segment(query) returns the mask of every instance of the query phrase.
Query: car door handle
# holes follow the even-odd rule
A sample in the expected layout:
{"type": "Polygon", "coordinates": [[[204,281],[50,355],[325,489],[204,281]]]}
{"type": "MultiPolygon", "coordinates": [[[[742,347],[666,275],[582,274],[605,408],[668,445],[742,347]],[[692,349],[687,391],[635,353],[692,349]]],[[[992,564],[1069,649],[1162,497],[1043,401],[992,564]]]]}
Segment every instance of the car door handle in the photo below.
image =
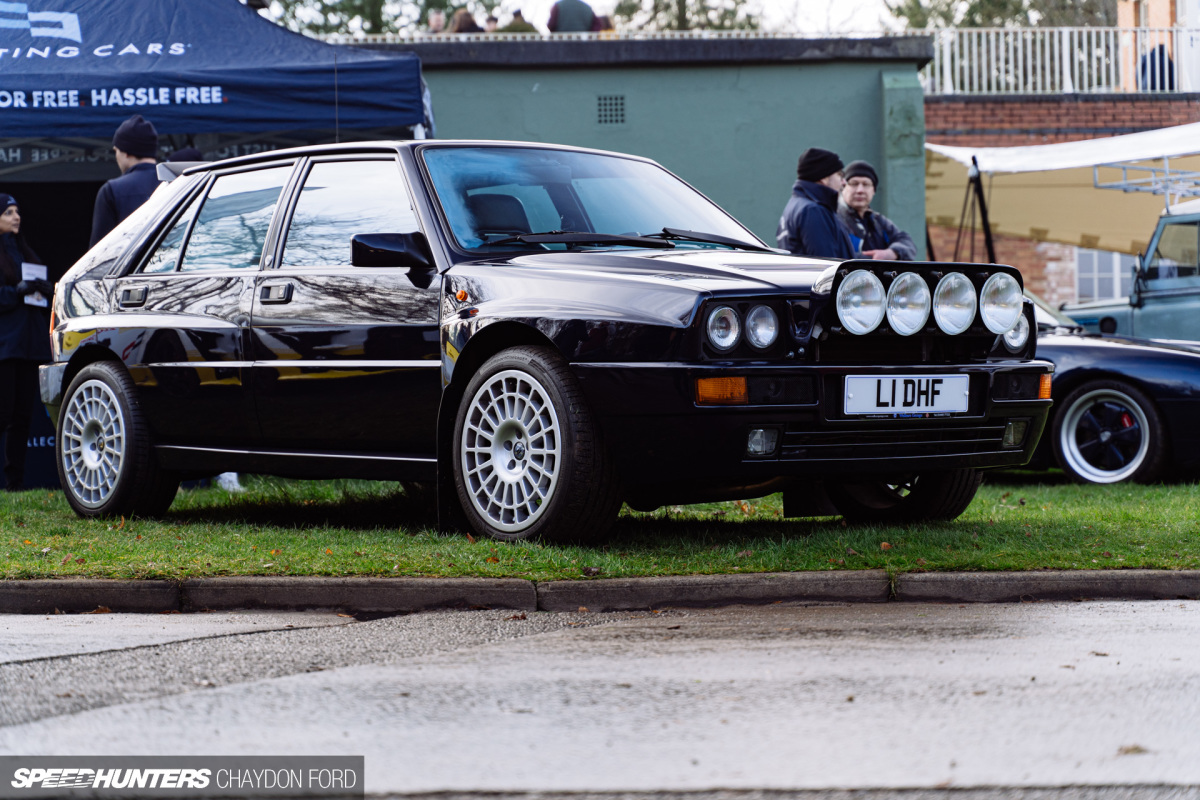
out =
{"type": "Polygon", "coordinates": [[[289,283],[278,283],[264,285],[260,287],[260,302],[267,304],[277,304],[288,303],[292,299],[293,291],[293,284],[289,283]]]}
{"type": "Polygon", "coordinates": [[[147,297],[147,286],[139,286],[137,287],[125,288],[121,290],[118,301],[119,306],[124,307],[140,307],[144,305],[147,297]]]}

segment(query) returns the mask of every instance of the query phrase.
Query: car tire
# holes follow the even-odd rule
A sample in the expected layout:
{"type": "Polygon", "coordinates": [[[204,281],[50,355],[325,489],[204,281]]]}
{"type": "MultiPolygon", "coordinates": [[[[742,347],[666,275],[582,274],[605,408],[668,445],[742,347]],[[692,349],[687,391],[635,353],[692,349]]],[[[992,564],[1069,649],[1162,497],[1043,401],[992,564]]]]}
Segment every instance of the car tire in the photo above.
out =
{"type": "Polygon", "coordinates": [[[1051,432],[1056,462],[1070,478],[1081,483],[1108,484],[1124,481],[1151,482],[1157,479],[1165,462],[1168,448],[1166,427],[1153,403],[1143,392],[1124,382],[1112,380],[1096,380],[1077,386],[1058,404],[1062,409],[1055,414],[1051,432]]]}
{"type": "Polygon", "coordinates": [[[469,381],[459,409],[454,432],[454,470],[457,495],[470,524],[477,533],[501,540],[538,539],[561,542],[589,542],[600,538],[613,523],[621,502],[614,468],[575,377],[561,357],[551,348],[524,346],[505,350],[490,358],[469,381]]]}
{"type": "Polygon", "coordinates": [[[971,503],[981,483],[982,474],[972,468],[917,474],[895,483],[884,481],[846,482],[826,482],[826,490],[835,507],[847,521],[858,524],[887,524],[950,521],[961,515],[971,503]]]}
{"type": "Polygon", "coordinates": [[[179,485],[179,475],[156,468],[150,434],[143,417],[133,381],[123,367],[112,362],[97,362],[83,368],[70,384],[59,415],[56,443],[56,460],[60,481],[69,504],[79,515],[87,517],[138,516],[156,516],[164,513],[173,501],[179,485]]]}

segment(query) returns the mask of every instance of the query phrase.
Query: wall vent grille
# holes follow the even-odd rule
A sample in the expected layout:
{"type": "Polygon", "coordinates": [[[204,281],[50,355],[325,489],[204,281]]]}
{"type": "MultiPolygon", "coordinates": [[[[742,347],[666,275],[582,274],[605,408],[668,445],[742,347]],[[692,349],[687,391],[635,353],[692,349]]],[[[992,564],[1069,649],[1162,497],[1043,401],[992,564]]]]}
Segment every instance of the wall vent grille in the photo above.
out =
{"type": "Polygon", "coordinates": [[[614,125],[625,124],[626,120],[624,95],[599,95],[597,99],[597,122],[602,125],[614,125]]]}

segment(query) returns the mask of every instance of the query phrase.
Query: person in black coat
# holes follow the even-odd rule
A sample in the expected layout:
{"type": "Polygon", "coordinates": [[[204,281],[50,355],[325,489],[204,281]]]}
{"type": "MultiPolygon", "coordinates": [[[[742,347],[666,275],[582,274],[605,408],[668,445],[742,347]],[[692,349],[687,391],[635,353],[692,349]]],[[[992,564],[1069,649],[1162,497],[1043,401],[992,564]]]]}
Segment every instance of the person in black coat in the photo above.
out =
{"type": "Polygon", "coordinates": [[[9,492],[24,489],[26,449],[32,417],[39,396],[37,366],[50,360],[49,317],[46,309],[25,303],[26,297],[36,292],[48,299],[53,295],[53,285],[47,280],[22,278],[23,262],[43,263],[19,235],[21,218],[16,200],[10,195],[0,193],[0,431],[5,434],[5,487],[9,492]]]}
{"type": "Polygon", "coordinates": [[[845,183],[842,172],[844,166],[838,154],[819,148],[809,148],[801,156],[798,165],[798,179],[793,187],[793,192],[782,214],[777,232],[777,246],[795,255],[850,259],[855,257],[855,250],[849,232],[837,217],[838,197],[845,183]]]}
{"type": "Polygon", "coordinates": [[[878,186],[878,176],[872,165],[865,161],[853,161],[844,170],[846,184],[841,193],[837,215],[850,232],[855,248],[862,251],[863,257],[879,260],[894,260],[911,261],[917,258],[917,247],[910,235],[896,226],[894,222],[870,208],[878,186]]]}
{"type": "Polygon", "coordinates": [[[156,163],[158,151],[158,136],[153,124],[138,114],[119,125],[113,139],[113,148],[122,176],[110,180],[103,185],[97,195],[94,207],[92,231],[89,246],[93,246],[144,203],[159,185],[156,163]]]}

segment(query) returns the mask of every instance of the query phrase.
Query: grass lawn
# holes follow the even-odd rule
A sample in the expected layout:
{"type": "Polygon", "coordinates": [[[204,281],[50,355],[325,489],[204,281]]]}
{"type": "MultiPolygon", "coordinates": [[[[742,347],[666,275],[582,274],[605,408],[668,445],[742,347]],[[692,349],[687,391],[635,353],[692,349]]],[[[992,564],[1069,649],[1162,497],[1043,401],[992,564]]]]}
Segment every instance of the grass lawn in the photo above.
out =
{"type": "Polygon", "coordinates": [[[649,515],[625,511],[603,547],[578,547],[501,543],[436,532],[434,521],[407,499],[396,484],[357,481],[303,482],[251,477],[247,492],[233,496],[219,489],[182,490],[168,515],[160,520],[83,520],[73,515],[60,492],[0,493],[0,578],[62,577],[173,578],[226,575],[470,576],[552,579],[807,570],[885,568],[894,574],[917,570],[996,570],[1138,568],[1200,569],[1200,484],[1088,487],[1068,483],[1058,472],[991,474],[969,510],[953,524],[849,528],[836,518],[784,521],[780,496],[749,501],[663,508],[649,515]]]}

